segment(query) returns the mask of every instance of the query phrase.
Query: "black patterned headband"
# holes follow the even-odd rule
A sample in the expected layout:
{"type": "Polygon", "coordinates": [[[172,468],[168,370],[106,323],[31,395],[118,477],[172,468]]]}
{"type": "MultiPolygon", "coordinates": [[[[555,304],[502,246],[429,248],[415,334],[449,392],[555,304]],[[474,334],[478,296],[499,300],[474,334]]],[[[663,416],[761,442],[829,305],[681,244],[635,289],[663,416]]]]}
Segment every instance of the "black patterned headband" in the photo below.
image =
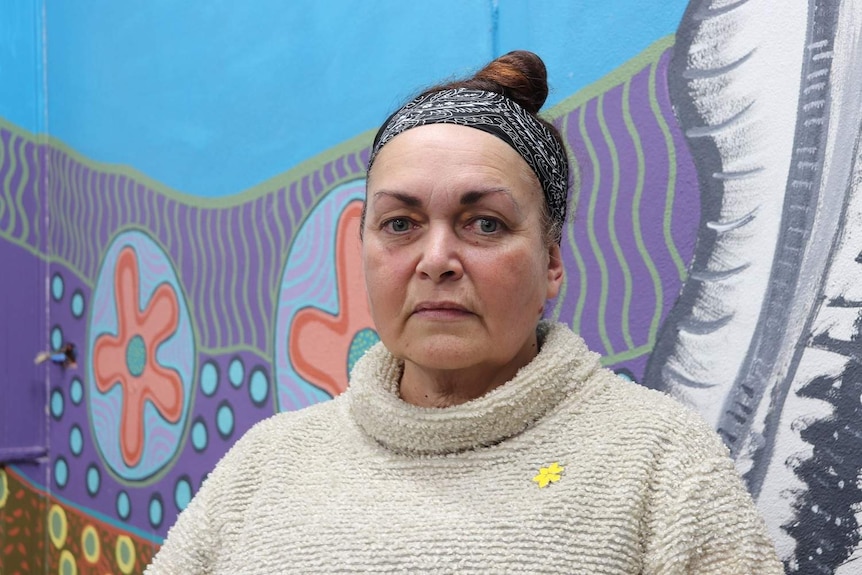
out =
{"type": "Polygon", "coordinates": [[[433,92],[417,97],[390,116],[377,132],[370,155],[368,170],[382,148],[397,135],[411,128],[431,124],[447,123],[475,128],[499,137],[521,155],[537,176],[542,188],[551,217],[561,228],[565,220],[569,169],[566,154],[558,140],[547,127],[517,103],[499,93],[465,88],[458,88],[433,92]]]}

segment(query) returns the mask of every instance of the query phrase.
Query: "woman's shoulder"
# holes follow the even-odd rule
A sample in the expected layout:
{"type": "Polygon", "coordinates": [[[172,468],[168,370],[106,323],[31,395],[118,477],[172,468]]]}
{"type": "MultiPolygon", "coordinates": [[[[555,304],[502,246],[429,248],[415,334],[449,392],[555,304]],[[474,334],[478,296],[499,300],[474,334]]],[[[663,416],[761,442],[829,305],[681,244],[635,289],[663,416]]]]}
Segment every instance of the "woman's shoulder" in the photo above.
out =
{"type": "Polygon", "coordinates": [[[293,411],[280,412],[259,421],[252,426],[237,442],[234,447],[242,447],[246,444],[251,445],[262,443],[270,448],[275,444],[284,442],[291,443],[306,443],[316,437],[335,432],[339,421],[343,420],[341,414],[343,398],[339,396],[331,400],[321,402],[293,411]]]}
{"type": "Polygon", "coordinates": [[[725,458],[729,453],[717,433],[697,412],[666,393],[646,387],[603,367],[594,373],[593,377],[600,391],[592,399],[593,409],[598,412],[598,416],[614,423],[621,433],[650,437],[668,449],[677,448],[684,452],[699,453],[703,456],[725,458]]]}

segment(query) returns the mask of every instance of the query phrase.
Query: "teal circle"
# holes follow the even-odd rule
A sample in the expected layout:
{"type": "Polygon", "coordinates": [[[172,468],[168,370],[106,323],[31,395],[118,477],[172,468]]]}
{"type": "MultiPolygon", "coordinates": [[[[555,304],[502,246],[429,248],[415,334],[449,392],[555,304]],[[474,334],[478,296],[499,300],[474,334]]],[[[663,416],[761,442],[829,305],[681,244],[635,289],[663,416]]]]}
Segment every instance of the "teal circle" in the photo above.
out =
{"type": "Polygon", "coordinates": [[[83,398],[83,385],[81,381],[78,377],[74,377],[71,383],[69,392],[71,401],[76,405],[80,404],[83,398]]]}
{"type": "Polygon", "coordinates": [[[147,360],[147,352],[145,343],[143,339],[140,335],[135,335],[128,343],[126,351],[126,357],[127,367],[131,376],[138,377],[143,373],[147,360]]]}
{"type": "Polygon", "coordinates": [[[94,535],[94,531],[88,531],[83,541],[83,544],[85,555],[90,556],[95,556],[97,549],[97,539],[94,535]]]}
{"type": "Polygon", "coordinates": [[[61,575],[73,575],[73,563],[70,561],[61,561],[61,575]]]}
{"type": "Polygon", "coordinates": [[[120,558],[120,561],[124,564],[128,563],[131,559],[129,546],[125,544],[118,546],[120,558]]]}
{"type": "Polygon", "coordinates": [[[202,451],[206,449],[208,442],[208,434],[206,426],[202,420],[198,420],[192,425],[191,435],[193,447],[198,451],[202,451]]]}
{"type": "Polygon", "coordinates": [[[100,473],[97,467],[91,464],[87,471],[86,478],[86,482],[87,490],[89,494],[94,496],[98,493],[100,486],[100,473]]]}
{"type": "Polygon", "coordinates": [[[357,333],[352,340],[348,352],[348,374],[351,372],[356,362],[364,355],[367,350],[380,341],[379,337],[375,331],[369,328],[365,328],[357,333]]]}
{"type": "Polygon", "coordinates": [[[267,398],[269,387],[269,383],[266,375],[260,368],[253,371],[250,379],[249,388],[249,392],[252,400],[257,404],[262,404],[267,398]]]}
{"type": "Polygon", "coordinates": [[[156,494],[151,498],[149,506],[149,519],[151,524],[155,527],[159,526],[161,524],[163,516],[163,505],[160,497],[156,494]]]}
{"type": "Polygon", "coordinates": [[[64,398],[62,393],[59,389],[55,389],[51,395],[50,409],[52,414],[56,419],[60,419],[63,415],[64,411],[64,398]]]}
{"type": "Polygon", "coordinates": [[[217,411],[216,423],[219,433],[224,437],[230,436],[233,431],[234,425],[234,415],[230,404],[225,403],[220,405],[217,411]]]}
{"type": "Polygon", "coordinates": [[[131,508],[130,499],[128,495],[125,491],[121,491],[117,497],[116,504],[117,512],[120,518],[125,520],[130,516],[131,508]]]}
{"type": "Polygon", "coordinates": [[[216,391],[218,387],[218,370],[214,363],[208,361],[201,367],[200,383],[202,392],[207,396],[212,396],[216,391]]]}
{"type": "Polygon", "coordinates": [[[61,534],[63,530],[63,524],[62,515],[59,513],[51,513],[51,532],[54,534],[61,534]]]}
{"type": "Polygon", "coordinates": [[[192,489],[189,480],[185,477],[181,477],[176,484],[174,492],[174,500],[177,508],[180,512],[185,509],[189,503],[192,497],[192,489]]]}
{"type": "Polygon", "coordinates": [[[62,330],[59,326],[55,326],[51,332],[51,342],[52,350],[60,350],[63,344],[63,335],[62,330]]]}
{"type": "Polygon", "coordinates": [[[72,295],[71,301],[71,309],[72,313],[75,318],[79,318],[83,315],[84,309],[84,298],[81,292],[77,291],[72,295]]]}
{"type": "Polygon", "coordinates": [[[74,425],[70,431],[69,442],[71,452],[78,457],[82,453],[83,447],[83,435],[81,430],[78,425],[74,425]]]}
{"type": "Polygon", "coordinates": [[[54,478],[56,483],[60,488],[65,487],[68,481],[68,471],[69,473],[68,465],[64,458],[60,457],[55,461],[54,468],[54,478]]]}
{"type": "Polygon", "coordinates": [[[244,367],[241,358],[236,358],[231,361],[229,368],[229,379],[232,385],[237,388],[242,385],[244,374],[244,367]]]}
{"type": "Polygon", "coordinates": [[[62,276],[59,274],[54,274],[51,284],[51,290],[53,298],[57,301],[61,300],[63,296],[64,290],[64,282],[62,276]]]}

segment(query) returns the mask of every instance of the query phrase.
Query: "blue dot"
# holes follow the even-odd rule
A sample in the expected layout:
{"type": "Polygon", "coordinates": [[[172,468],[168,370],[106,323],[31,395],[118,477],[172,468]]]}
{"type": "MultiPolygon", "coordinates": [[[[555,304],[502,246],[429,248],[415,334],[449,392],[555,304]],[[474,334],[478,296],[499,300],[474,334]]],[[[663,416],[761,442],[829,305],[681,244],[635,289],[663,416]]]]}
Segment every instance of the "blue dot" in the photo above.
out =
{"type": "Polygon", "coordinates": [[[55,274],[52,279],[51,288],[53,298],[57,301],[63,298],[64,288],[64,282],[62,276],[59,274],[55,274]]]}
{"type": "Polygon", "coordinates": [[[64,412],[64,398],[62,393],[59,389],[55,389],[51,395],[51,400],[50,405],[51,413],[55,419],[60,419],[64,412]]]}
{"type": "Polygon", "coordinates": [[[208,434],[206,425],[203,420],[198,420],[193,424],[191,433],[193,448],[199,452],[205,450],[208,443],[208,434]]]}
{"type": "Polygon", "coordinates": [[[63,344],[63,335],[62,330],[59,326],[55,326],[51,332],[51,345],[53,350],[60,350],[63,344]]]}
{"type": "Polygon", "coordinates": [[[134,335],[127,344],[126,357],[127,368],[132,376],[139,377],[144,371],[147,361],[147,350],[143,338],[139,335],[134,335]]]}
{"type": "Polygon", "coordinates": [[[94,496],[98,493],[100,486],[100,474],[99,470],[96,466],[92,465],[87,469],[86,480],[87,490],[90,495],[94,496]]]}
{"type": "Polygon", "coordinates": [[[200,383],[202,392],[207,396],[211,396],[216,392],[218,385],[218,371],[214,363],[210,362],[206,362],[202,367],[201,372],[201,378],[200,383]]]}
{"type": "Polygon", "coordinates": [[[241,386],[242,384],[244,373],[244,367],[240,358],[236,358],[231,361],[229,368],[229,379],[232,385],[237,388],[241,386]]]}
{"type": "Polygon", "coordinates": [[[150,499],[149,510],[149,519],[152,526],[157,528],[161,524],[163,516],[163,506],[161,498],[157,493],[150,499]]]}
{"type": "Polygon", "coordinates": [[[72,313],[75,318],[79,318],[83,315],[84,309],[84,299],[83,295],[80,291],[76,291],[73,295],[71,301],[71,309],[72,313]]]}
{"type": "Polygon", "coordinates": [[[78,425],[74,425],[71,430],[69,439],[70,449],[73,454],[77,456],[81,454],[83,449],[83,435],[81,430],[78,425]]]}
{"type": "Polygon", "coordinates": [[[128,494],[124,491],[122,491],[118,494],[116,502],[117,512],[120,518],[125,520],[130,516],[131,508],[130,500],[128,494]]]}
{"type": "Polygon", "coordinates": [[[258,405],[263,403],[267,399],[269,385],[266,374],[261,369],[256,369],[252,374],[250,379],[249,390],[252,401],[258,405]]]}
{"type": "Polygon", "coordinates": [[[234,415],[231,406],[224,402],[217,410],[217,427],[221,436],[225,438],[229,437],[232,433],[234,425],[234,415]]]}
{"type": "Polygon", "coordinates": [[[174,497],[176,506],[179,511],[184,510],[190,502],[192,495],[192,489],[188,477],[181,477],[177,482],[175,488],[174,497]]]}
{"type": "Polygon", "coordinates": [[[69,471],[67,463],[64,458],[60,457],[55,461],[54,470],[54,478],[57,485],[62,488],[65,487],[68,481],[68,471],[69,471]]]}
{"type": "Polygon", "coordinates": [[[74,377],[70,385],[70,397],[72,401],[75,405],[79,405],[81,403],[83,396],[83,387],[82,383],[78,377],[74,377]]]}

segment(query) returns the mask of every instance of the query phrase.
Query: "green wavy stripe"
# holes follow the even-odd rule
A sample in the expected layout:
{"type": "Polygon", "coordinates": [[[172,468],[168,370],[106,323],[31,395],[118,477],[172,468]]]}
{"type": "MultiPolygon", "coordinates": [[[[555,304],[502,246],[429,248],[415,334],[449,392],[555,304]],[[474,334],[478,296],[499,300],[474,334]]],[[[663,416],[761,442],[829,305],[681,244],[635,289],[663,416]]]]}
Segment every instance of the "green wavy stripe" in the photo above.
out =
{"type": "Polygon", "coordinates": [[[178,270],[182,270],[182,254],[183,250],[178,238],[179,238],[178,232],[175,239],[174,230],[175,220],[170,217],[170,206],[175,204],[164,200],[159,208],[158,198],[154,192],[156,208],[160,218],[167,222],[165,226],[165,234],[166,232],[165,244],[169,249],[173,248],[174,258],[178,270]]]}
{"type": "Polygon", "coordinates": [[[629,135],[633,141],[637,162],[637,180],[632,205],[632,215],[635,240],[638,252],[648,270],[655,291],[655,309],[650,324],[648,336],[648,345],[653,346],[655,342],[663,308],[663,289],[658,271],[644,241],[640,216],[640,211],[644,188],[645,174],[645,157],[640,137],[631,115],[630,104],[630,94],[631,80],[624,84],[622,98],[623,110],[623,118],[629,135]]]}
{"type": "MultiPolygon", "coordinates": [[[[255,261],[247,242],[247,234],[256,235],[255,228],[247,229],[240,227],[242,220],[242,209],[237,209],[226,213],[228,220],[228,229],[235,231],[235,235],[239,236],[240,245],[237,246],[236,236],[229,242],[232,254],[239,255],[237,248],[241,248],[241,260],[234,259],[235,265],[241,261],[245,267],[244,272],[248,270],[251,263],[255,261]],[[237,226],[233,227],[230,217],[234,214],[238,216],[237,226]]],[[[242,310],[252,310],[248,289],[249,281],[241,281],[241,301],[234,304],[242,304],[242,307],[236,306],[234,313],[238,313],[242,310]]],[[[257,340],[255,327],[252,322],[251,328],[252,332],[243,337],[238,341],[252,341],[257,347],[261,344],[257,340]]],[[[231,289],[229,293],[239,295],[237,288],[238,273],[233,273],[231,280],[231,289]]],[[[242,316],[237,315],[238,322],[241,330],[245,331],[245,325],[242,321],[242,316]]],[[[243,272],[243,277],[248,278],[247,274],[243,272]]]]}
{"type": "Polygon", "coordinates": [[[77,257],[80,268],[85,270],[88,274],[93,271],[87,268],[85,264],[87,260],[88,235],[82,221],[83,211],[88,197],[93,197],[88,193],[93,181],[94,171],[85,171],[82,176],[82,184],[77,190],[73,201],[74,205],[72,209],[72,223],[77,234],[76,241],[76,245],[78,250],[77,257]]]}
{"type": "Polygon", "coordinates": [[[67,235],[62,236],[70,243],[72,250],[71,259],[75,262],[77,267],[86,273],[90,272],[83,265],[83,254],[84,250],[82,232],[81,227],[78,223],[77,219],[79,215],[80,205],[81,198],[85,196],[83,192],[87,186],[85,169],[82,166],[78,171],[78,175],[76,179],[76,185],[66,195],[65,214],[68,222],[67,235]]]}
{"type": "MultiPolygon", "coordinates": [[[[118,201],[121,185],[120,187],[121,178],[118,176],[114,183],[110,194],[106,197],[104,202],[108,209],[108,217],[107,221],[119,221],[119,214],[118,201]]],[[[103,258],[104,252],[108,246],[104,245],[100,251],[99,255],[99,259],[103,258]]],[[[111,237],[106,244],[110,244],[111,237]]]]}
{"type": "MultiPolygon", "coordinates": [[[[286,188],[285,193],[281,195],[281,199],[284,201],[291,230],[295,230],[298,217],[294,212],[292,203],[290,200],[291,195],[290,188],[286,188]]],[[[299,186],[295,182],[293,188],[299,189],[299,186]]],[[[285,236],[289,237],[290,235],[285,229],[285,236]]]]}
{"type": "MultiPolygon", "coordinates": [[[[278,265],[270,266],[266,266],[266,279],[260,283],[261,287],[258,293],[260,310],[265,310],[267,301],[272,302],[273,306],[273,314],[278,302],[278,294],[276,290],[281,286],[277,285],[281,275],[281,261],[278,265]],[[264,291],[264,286],[269,292],[264,291]],[[269,295],[268,299],[263,296],[269,295]]],[[[278,219],[269,215],[275,208],[275,199],[278,193],[276,193],[261,200],[261,221],[264,223],[263,230],[269,243],[270,251],[274,259],[279,252],[278,246],[285,244],[275,244],[275,238],[272,237],[272,220],[278,219]],[[271,208],[267,211],[267,202],[271,202],[271,208]]],[[[267,347],[274,336],[270,331],[271,327],[269,314],[265,315],[261,313],[260,317],[265,317],[267,322],[267,347]]],[[[258,269],[258,275],[263,274],[263,269],[258,269]]]]}
{"type": "Polygon", "coordinates": [[[644,345],[616,354],[604,356],[600,360],[602,365],[605,366],[613,365],[621,362],[630,360],[647,355],[652,352],[653,346],[649,345],[644,345]]]}
{"type": "MultiPolygon", "coordinates": [[[[15,143],[20,139],[17,135],[12,135],[9,140],[9,162],[8,169],[3,186],[3,193],[7,196],[7,200],[9,208],[9,223],[5,232],[14,238],[15,225],[17,216],[15,205],[15,200],[12,191],[11,183],[16,169],[18,161],[14,149],[15,143]]],[[[16,237],[15,239],[21,240],[16,237]]]]}
{"type": "Polygon", "coordinates": [[[623,274],[624,294],[621,318],[622,323],[621,327],[624,339],[629,349],[635,347],[630,331],[629,317],[633,290],[631,272],[617,235],[615,218],[620,191],[620,168],[618,151],[608,128],[604,113],[604,94],[598,99],[597,115],[601,133],[608,148],[611,159],[612,171],[612,188],[607,222],[609,235],[613,251],[623,274]]]}
{"type": "Polygon", "coordinates": [[[670,129],[659,106],[656,90],[656,77],[657,61],[650,66],[649,83],[649,100],[651,109],[663,135],[668,152],[668,172],[665,209],[663,223],[663,228],[665,243],[677,270],[680,280],[685,281],[687,275],[685,263],[681,257],[673,239],[671,227],[677,175],[677,160],[675,147],[670,129]]]}
{"type": "Polygon", "coordinates": [[[77,189],[73,199],[71,211],[71,221],[76,233],[75,240],[77,251],[76,255],[79,267],[89,274],[93,271],[84,264],[87,262],[87,253],[88,243],[86,230],[88,231],[83,222],[83,215],[87,200],[91,195],[87,193],[92,183],[94,171],[85,171],[82,176],[82,185],[77,189]]]}
{"type": "MultiPolygon", "coordinates": [[[[190,216],[191,220],[189,228],[189,242],[193,251],[193,261],[195,261],[198,269],[206,269],[205,264],[205,254],[201,230],[202,208],[198,207],[188,212],[194,212],[194,216],[190,216]]],[[[204,274],[195,274],[193,281],[195,285],[194,296],[194,300],[196,303],[198,321],[202,324],[201,332],[207,334],[213,334],[210,324],[211,319],[206,306],[202,306],[199,302],[206,302],[206,297],[204,290],[204,274]]],[[[216,337],[212,337],[212,341],[218,341],[216,337]]]]}
{"type": "Polygon", "coordinates": [[[224,325],[228,320],[230,308],[224,296],[227,292],[226,277],[223,266],[220,270],[217,265],[219,255],[226,254],[226,248],[223,242],[225,233],[215,233],[215,242],[211,237],[207,237],[220,228],[219,216],[222,211],[217,209],[207,209],[204,227],[200,234],[207,239],[203,244],[208,247],[206,265],[200,270],[212,278],[210,285],[211,290],[210,297],[206,302],[198,302],[213,312],[213,323],[226,329],[219,331],[219,338],[215,340],[222,346],[229,344],[222,337],[226,339],[231,328],[224,325]]]}
{"type": "MultiPolygon", "coordinates": [[[[0,188],[0,220],[2,220],[3,216],[7,209],[11,209],[8,198],[6,198],[7,188],[4,186],[0,188]]],[[[0,138],[0,166],[1,168],[8,155],[7,147],[0,138]]],[[[0,230],[0,233],[4,233],[6,230],[0,230]]],[[[11,139],[11,133],[10,135],[10,141],[11,139]]]]}
{"type": "MultiPolygon", "coordinates": [[[[238,240],[243,240],[246,230],[241,230],[232,227],[231,217],[234,210],[217,210],[217,214],[222,215],[224,220],[224,227],[216,226],[215,231],[223,230],[225,250],[222,254],[224,258],[231,257],[227,261],[231,261],[235,267],[235,271],[228,277],[223,273],[226,290],[228,283],[230,291],[222,292],[229,295],[225,298],[225,305],[229,314],[234,314],[243,309],[248,310],[251,306],[240,307],[240,303],[244,301],[247,283],[245,280],[241,288],[242,294],[237,290],[237,281],[240,268],[239,251],[238,240]]],[[[245,333],[245,326],[241,317],[236,316],[235,320],[240,337],[239,341],[248,341],[249,334],[245,333]]],[[[232,334],[231,323],[228,319],[232,316],[226,314],[223,324],[228,331],[226,336],[233,341],[237,341],[236,334],[232,334]]],[[[246,259],[244,265],[248,265],[250,260],[246,259]]],[[[222,218],[216,218],[218,222],[222,218]]]]}
{"type": "MultiPolygon", "coordinates": [[[[224,274],[211,274],[213,280],[209,282],[209,296],[207,300],[198,302],[204,309],[213,310],[217,307],[213,302],[218,302],[224,304],[224,299],[219,294],[225,293],[224,289],[219,282],[224,279],[224,274]]],[[[226,345],[226,336],[218,317],[224,317],[229,311],[226,305],[224,309],[224,314],[212,314],[212,324],[215,328],[215,336],[214,341],[218,341],[220,346],[226,345]]],[[[209,218],[204,217],[204,224],[201,228],[200,237],[205,238],[208,231],[218,226],[218,222],[217,218],[218,210],[214,209],[207,209],[206,212],[209,218]],[[215,227],[213,227],[213,220],[215,220],[215,227]],[[208,219],[209,225],[206,224],[208,219]]],[[[217,266],[216,255],[213,251],[205,249],[206,257],[203,267],[201,265],[200,271],[206,274],[208,270],[216,270],[217,266]]],[[[215,234],[218,236],[219,248],[220,253],[224,253],[224,249],[221,243],[221,236],[224,234],[215,234]]],[[[212,245],[204,242],[204,246],[212,245]]]]}
{"type": "Polygon", "coordinates": [[[273,359],[268,353],[258,348],[247,345],[240,344],[234,345],[210,347],[201,345],[196,346],[196,351],[199,355],[210,356],[226,356],[241,353],[251,353],[266,363],[272,363],[273,359]]]}
{"type": "MultiPolygon", "coordinates": [[[[580,332],[583,310],[585,305],[588,282],[588,278],[584,261],[574,235],[576,214],[581,197],[581,174],[578,162],[570,146],[566,146],[566,152],[568,156],[573,178],[572,190],[570,196],[568,209],[567,240],[576,263],[579,279],[579,285],[575,310],[570,323],[575,332],[580,332]]],[[[572,113],[565,115],[563,123],[563,134],[568,134],[569,124],[572,113]]]]}
{"type": "MultiPolygon", "coordinates": [[[[244,206],[235,211],[237,218],[237,226],[230,229],[239,230],[240,247],[242,251],[240,256],[240,260],[246,267],[243,276],[245,278],[250,276],[249,270],[252,262],[256,261],[252,252],[249,248],[248,237],[250,235],[257,239],[258,230],[254,228],[250,229],[246,229],[243,220],[243,216],[246,209],[253,211],[254,205],[249,206],[244,206]]],[[[249,281],[243,281],[241,286],[243,307],[237,309],[251,309],[251,299],[249,296],[248,287],[249,281]]],[[[252,330],[250,335],[254,336],[254,345],[259,347],[266,342],[258,341],[258,331],[255,327],[254,322],[250,321],[252,330]]],[[[231,293],[236,293],[236,281],[238,274],[234,274],[234,281],[231,287],[231,293]]],[[[260,283],[257,288],[260,289],[260,283]]],[[[236,240],[232,243],[236,244],[236,240]]]]}
{"type": "Polygon", "coordinates": [[[74,173],[69,175],[69,187],[55,194],[52,203],[55,206],[49,216],[54,223],[52,225],[56,230],[53,236],[55,243],[52,247],[55,252],[63,254],[66,260],[73,262],[75,269],[81,269],[77,266],[74,248],[74,235],[69,228],[70,226],[68,210],[68,203],[70,198],[73,193],[73,189],[76,184],[74,178],[74,173]],[[55,245],[57,241],[61,245],[55,245]]]}
{"type": "Polygon", "coordinates": [[[22,142],[18,152],[19,156],[19,162],[22,166],[22,170],[15,197],[15,204],[22,226],[20,237],[22,241],[27,242],[29,233],[28,217],[23,202],[24,191],[31,175],[29,163],[26,154],[26,142],[22,142]]]}
{"type": "Polygon", "coordinates": [[[115,174],[110,174],[105,180],[105,186],[95,194],[93,215],[95,220],[92,228],[93,232],[92,235],[94,247],[92,254],[94,261],[94,270],[93,275],[97,274],[100,261],[100,257],[99,234],[98,230],[102,227],[104,205],[106,196],[111,193],[111,189],[116,179],[115,174]]]}
{"type": "Polygon", "coordinates": [[[607,332],[605,319],[607,310],[607,303],[609,284],[608,268],[595,233],[595,212],[599,193],[601,174],[597,155],[585,125],[585,115],[586,105],[581,110],[579,117],[579,131],[590,159],[594,176],[588,208],[587,227],[588,238],[594,255],[597,261],[600,271],[601,288],[598,314],[599,314],[598,328],[600,337],[605,347],[607,356],[615,353],[607,332]]]}
{"type": "Polygon", "coordinates": [[[266,335],[268,332],[268,323],[263,321],[267,316],[264,298],[266,291],[266,285],[264,281],[263,272],[264,268],[272,269],[264,259],[265,253],[261,236],[264,233],[270,235],[264,217],[264,203],[263,199],[257,199],[251,206],[251,210],[252,218],[259,220],[254,235],[256,253],[259,257],[257,268],[257,278],[255,300],[257,306],[258,312],[257,316],[264,325],[265,329],[264,333],[265,340],[261,348],[268,351],[269,339],[266,335]],[[259,205],[260,209],[260,219],[257,218],[256,209],[259,205]],[[262,233],[257,233],[262,229],[262,233]]]}

